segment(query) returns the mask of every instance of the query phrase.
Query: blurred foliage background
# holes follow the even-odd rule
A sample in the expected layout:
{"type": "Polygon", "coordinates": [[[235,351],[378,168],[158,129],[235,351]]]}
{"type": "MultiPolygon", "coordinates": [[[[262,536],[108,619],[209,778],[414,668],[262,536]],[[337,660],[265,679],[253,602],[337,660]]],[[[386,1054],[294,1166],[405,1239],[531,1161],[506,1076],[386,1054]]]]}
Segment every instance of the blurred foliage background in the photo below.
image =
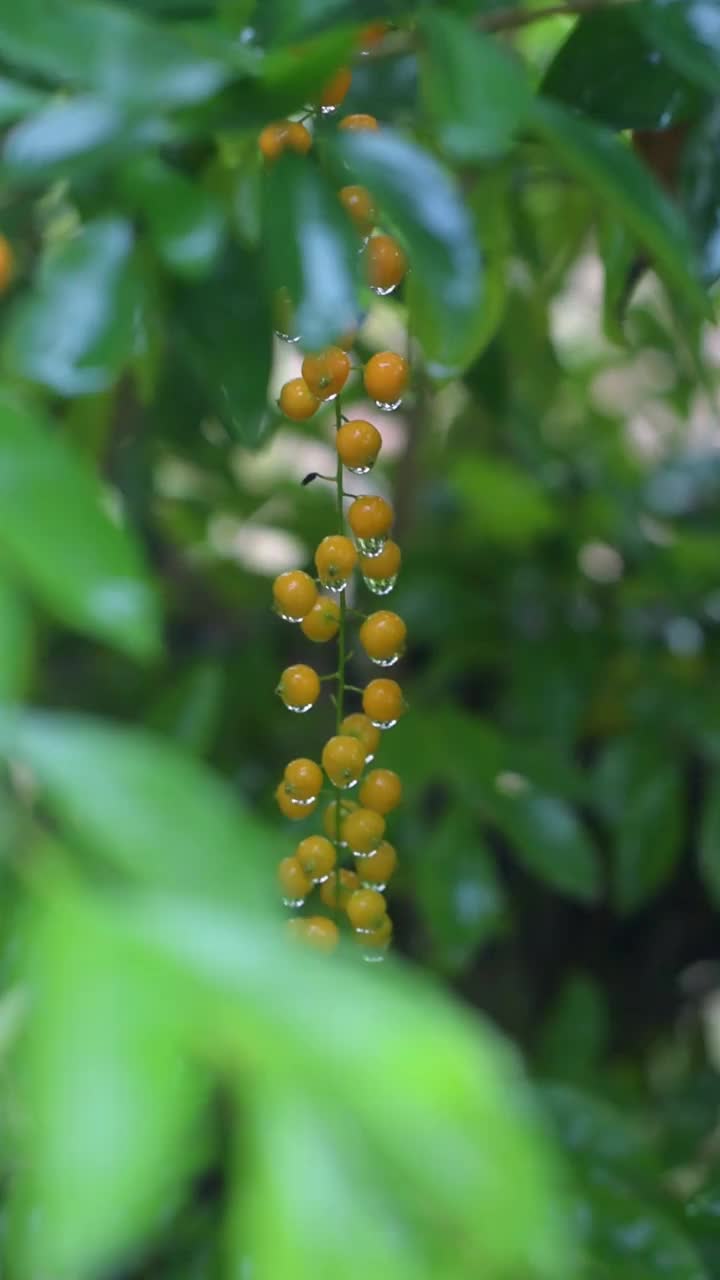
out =
{"type": "Polygon", "coordinates": [[[718,365],[712,286],[720,273],[720,6],[716,0],[580,0],[561,5],[472,0],[420,5],[349,0],[27,0],[0,10],[0,226],[13,260],[0,308],[0,880],[2,899],[0,1028],[1,1238],[7,1276],[267,1280],[366,1276],[581,1280],[707,1279],[720,1274],[720,802],[718,365]],[[269,609],[272,577],[306,561],[332,523],[332,492],[302,478],[333,465],[329,414],[302,426],[281,421],[274,398],[302,357],[272,335],[277,285],[289,288],[306,345],[324,344],[360,312],[359,355],[411,343],[413,390],[396,415],[378,415],[356,389],[347,401],[383,428],[384,448],[372,485],[395,502],[404,565],[393,600],[411,634],[403,673],[412,711],[384,740],[383,762],[403,775],[407,799],[393,830],[402,863],[392,902],[399,959],[366,971],[355,958],[287,954],[272,875],[292,841],[271,799],[283,763],[321,743],[330,712],[290,718],[273,693],[279,670],[308,655],[269,609]],[[335,118],[315,120],[313,153],[262,171],[256,134],[269,119],[301,113],[337,66],[354,58],[347,110],[372,111],[382,123],[378,138],[338,141],[335,118]],[[347,168],[371,187],[413,267],[400,295],[379,302],[358,284],[356,247],[335,193],[347,168]],[[389,27],[370,57],[356,57],[359,31],[376,19],[389,27]]]}

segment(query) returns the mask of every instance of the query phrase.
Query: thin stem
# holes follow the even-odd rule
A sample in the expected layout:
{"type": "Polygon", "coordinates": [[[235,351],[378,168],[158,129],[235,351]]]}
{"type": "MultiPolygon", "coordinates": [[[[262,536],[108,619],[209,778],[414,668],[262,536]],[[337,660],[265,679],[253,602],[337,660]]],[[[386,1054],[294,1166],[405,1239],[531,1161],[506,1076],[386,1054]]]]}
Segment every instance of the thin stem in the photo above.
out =
{"type": "MultiPolygon", "coordinates": [[[[337,691],[336,702],[336,732],[339,736],[344,713],[344,701],[346,654],[346,638],[345,633],[347,609],[345,590],[340,595],[340,613],[338,637],[337,691]]],[[[335,911],[340,912],[340,862],[339,858],[341,831],[341,788],[335,786],[336,850],[335,911]]],[[[338,532],[341,536],[344,532],[343,491],[343,462],[338,452],[336,471],[336,489],[338,532]]],[[[343,419],[339,394],[335,401],[336,430],[340,429],[343,419]]]]}

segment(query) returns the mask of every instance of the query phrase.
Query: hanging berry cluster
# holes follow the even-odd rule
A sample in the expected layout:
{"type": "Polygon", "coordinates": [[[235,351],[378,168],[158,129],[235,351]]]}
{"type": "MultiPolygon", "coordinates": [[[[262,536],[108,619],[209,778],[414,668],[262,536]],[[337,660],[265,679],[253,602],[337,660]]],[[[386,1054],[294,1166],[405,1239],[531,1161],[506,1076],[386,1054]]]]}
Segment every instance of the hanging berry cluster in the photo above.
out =
{"type": "MultiPolygon", "coordinates": [[[[337,531],[323,538],[315,552],[315,578],[301,569],[281,573],[273,587],[275,609],[283,619],[298,624],[308,642],[337,642],[337,668],[331,677],[320,677],[312,666],[300,662],[283,670],[277,691],[287,709],[307,713],[319,700],[324,679],[334,683],[335,731],[322,748],[320,763],[307,757],[290,761],[275,794],[281,812],[292,821],[308,817],[328,795],[322,816],[322,833],[306,836],[277,869],[284,905],[298,911],[308,903],[308,914],[294,916],[288,923],[293,934],[321,950],[333,950],[343,929],[350,928],[367,960],[382,959],[393,934],[384,892],[398,864],[395,849],[386,837],[387,818],[403,798],[401,780],[393,770],[373,765],[383,732],[393,727],[406,709],[400,684],[388,677],[373,678],[362,688],[346,684],[349,618],[362,618],[358,638],[364,654],[381,668],[393,667],[404,651],[407,627],[398,615],[385,608],[365,615],[348,607],[347,594],[357,569],[368,591],[379,597],[392,592],[401,564],[400,548],[390,537],[394,518],[392,506],[380,496],[345,492],[345,471],[362,476],[371,470],[383,446],[381,434],[371,422],[344,416],[340,399],[352,370],[353,335],[322,351],[305,355],[301,375],[283,385],[278,404],[292,421],[306,421],[324,404],[334,401],[337,460],[335,477],[337,531]],[[360,695],[362,709],[348,711],[346,694],[360,695]],[[344,497],[353,498],[345,514],[344,497]],[[356,788],[357,801],[348,794],[356,788]]],[[[380,296],[391,292],[402,282],[407,266],[404,251],[392,237],[377,231],[378,214],[371,194],[364,187],[353,185],[342,187],[338,197],[359,234],[368,284],[380,296]]],[[[409,378],[408,362],[402,355],[386,350],[372,356],[361,371],[365,390],[382,410],[397,409],[409,378]]],[[[312,146],[312,136],[303,122],[284,121],[267,126],[259,138],[265,160],[273,161],[286,147],[305,154],[312,146]]],[[[324,88],[316,109],[324,114],[338,110],[348,92],[352,76],[349,68],[341,68],[324,88]]],[[[340,119],[340,129],[378,129],[374,116],[356,114],[340,119]]],[[[380,29],[365,32],[364,51],[382,36],[380,29]]]]}

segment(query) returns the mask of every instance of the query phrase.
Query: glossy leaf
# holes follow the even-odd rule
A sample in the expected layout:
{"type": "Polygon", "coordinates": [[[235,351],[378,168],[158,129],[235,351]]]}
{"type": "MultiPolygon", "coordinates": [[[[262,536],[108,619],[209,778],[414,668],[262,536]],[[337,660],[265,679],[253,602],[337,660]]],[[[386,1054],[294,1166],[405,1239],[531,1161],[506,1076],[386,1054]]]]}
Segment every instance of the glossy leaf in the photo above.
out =
{"type": "Polygon", "coordinates": [[[590,187],[625,224],[652,254],[657,267],[700,314],[707,310],[707,304],[699,285],[696,262],[688,227],[682,216],[624,144],[611,133],[590,121],[574,116],[556,103],[537,99],[533,115],[534,127],[565,166],[590,187]]]}
{"type": "Polygon", "coordinates": [[[547,793],[528,783],[511,795],[498,793],[489,804],[493,820],[508,840],[516,857],[520,859],[532,873],[549,885],[577,900],[591,902],[600,895],[602,885],[597,853],[584,827],[570,806],[560,798],[547,793]]]}
{"type": "Polygon", "coordinates": [[[428,8],[420,17],[420,30],[425,38],[422,55],[421,90],[426,110],[440,144],[449,157],[462,161],[495,158],[506,151],[523,121],[530,102],[530,85],[520,65],[509,55],[498,41],[480,35],[459,18],[441,10],[428,8]]]}
{"type": "Polygon", "coordinates": [[[468,330],[476,320],[483,286],[480,250],[472,220],[454,181],[425,150],[388,129],[378,132],[345,137],[338,142],[339,153],[357,182],[367,185],[396,226],[407,247],[412,268],[410,279],[410,305],[413,330],[422,344],[431,376],[448,376],[463,366],[474,354],[474,336],[468,330]]]}
{"type": "Polygon", "coordinates": [[[0,122],[4,123],[18,119],[30,112],[42,106],[46,99],[46,95],[35,88],[4,76],[0,76],[0,122]]]}
{"type": "Polygon", "coordinates": [[[71,841],[134,880],[157,887],[211,897],[252,902],[270,890],[268,883],[261,888],[265,868],[270,866],[266,833],[259,823],[246,814],[222,784],[207,768],[164,740],[142,731],[116,727],[86,717],[38,714],[0,719],[0,750],[4,756],[23,761],[35,774],[47,805],[71,841]]]}
{"type": "Polygon", "coordinates": [[[720,26],[715,0],[649,0],[632,12],[632,18],[646,38],[652,42],[678,71],[689,80],[705,89],[711,94],[716,95],[720,70],[720,26]]]}
{"type": "Polygon", "coordinates": [[[192,182],[154,156],[147,155],[128,166],[123,175],[121,184],[123,192],[137,210],[146,218],[154,246],[166,267],[182,277],[193,279],[207,274],[219,256],[224,234],[224,214],[220,203],[198,183],[192,182]]]}
{"type": "Polygon", "coordinates": [[[338,201],[336,192],[314,167],[301,157],[286,154],[266,174],[264,197],[264,247],[270,286],[275,290],[286,288],[296,307],[296,320],[305,350],[321,348],[356,326],[359,312],[355,291],[360,276],[357,238],[338,201]]]}
{"type": "Polygon", "coordinates": [[[111,520],[102,503],[102,492],[94,476],[52,429],[36,414],[5,393],[0,395],[0,549],[17,575],[42,604],[64,623],[105,641],[134,656],[146,659],[157,654],[160,646],[158,609],[155,597],[144,575],[139,549],[130,532],[111,520]]]}
{"type": "Polygon", "coordinates": [[[134,341],[133,312],[138,296],[138,281],[132,267],[133,240],[129,224],[117,217],[87,223],[79,233],[49,249],[42,261],[34,290],[16,305],[5,341],[5,363],[13,372],[65,396],[94,394],[113,386],[131,355],[134,341]]]}

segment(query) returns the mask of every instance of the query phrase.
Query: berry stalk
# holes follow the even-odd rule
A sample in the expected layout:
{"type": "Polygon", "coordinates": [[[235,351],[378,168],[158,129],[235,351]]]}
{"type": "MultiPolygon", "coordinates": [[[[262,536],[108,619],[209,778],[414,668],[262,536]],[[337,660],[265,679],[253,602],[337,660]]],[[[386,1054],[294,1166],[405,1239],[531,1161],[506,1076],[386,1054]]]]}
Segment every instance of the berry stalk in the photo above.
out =
{"type": "MultiPolygon", "coordinates": [[[[346,591],[340,593],[340,611],[338,635],[337,684],[336,703],[336,734],[340,736],[344,712],[345,674],[346,662],[346,624],[347,610],[346,591]]],[[[341,788],[335,784],[334,788],[336,805],[335,812],[335,837],[338,854],[338,862],[336,867],[334,908],[338,913],[342,910],[340,896],[341,884],[339,851],[341,847],[341,788]]],[[[343,497],[344,475],[343,460],[338,452],[336,470],[336,487],[338,534],[343,536],[344,530],[343,497]]],[[[335,401],[336,432],[340,430],[343,424],[340,394],[335,401]]]]}

